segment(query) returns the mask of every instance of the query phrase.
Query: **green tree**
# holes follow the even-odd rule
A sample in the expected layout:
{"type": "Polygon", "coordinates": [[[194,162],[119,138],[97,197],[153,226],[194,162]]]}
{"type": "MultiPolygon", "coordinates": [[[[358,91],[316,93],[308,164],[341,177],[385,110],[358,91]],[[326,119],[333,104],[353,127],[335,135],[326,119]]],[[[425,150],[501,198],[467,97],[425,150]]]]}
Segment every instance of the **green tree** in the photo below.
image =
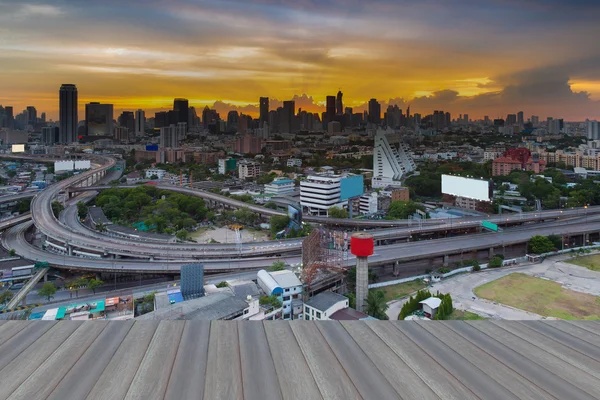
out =
{"type": "Polygon", "coordinates": [[[102,232],[106,231],[106,227],[104,223],[100,222],[99,222],[95,224],[95,229],[100,232],[102,232]]]}
{"type": "Polygon", "coordinates": [[[388,219],[406,219],[410,216],[414,215],[418,209],[419,210],[424,211],[424,207],[416,204],[415,202],[411,201],[403,202],[405,201],[391,201],[387,216],[388,219]]]}
{"type": "Polygon", "coordinates": [[[276,309],[282,306],[282,302],[274,295],[266,296],[260,296],[259,299],[259,304],[262,305],[268,306],[269,305],[276,309]]]}
{"type": "Polygon", "coordinates": [[[218,288],[224,288],[228,287],[227,282],[223,281],[219,283],[215,286],[218,288]]]}
{"type": "Polygon", "coordinates": [[[493,256],[488,263],[488,267],[493,268],[497,268],[501,267],[503,263],[503,259],[497,255],[493,256]]]}
{"type": "Polygon", "coordinates": [[[54,200],[51,204],[52,211],[54,216],[57,218],[58,218],[60,214],[64,209],[64,208],[63,204],[58,201],[54,200]]]}
{"type": "Polygon", "coordinates": [[[88,207],[84,202],[80,201],[77,204],[78,215],[80,219],[84,219],[87,216],[88,212],[88,207]]]}
{"type": "Polygon", "coordinates": [[[53,298],[56,293],[57,290],[53,283],[49,282],[47,282],[42,285],[42,287],[37,291],[38,295],[45,297],[49,302],[52,298],[53,298]]]}
{"type": "Polygon", "coordinates": [[[555,246],[552,241],[552,240],[547,237],[539,235],[534,235],[528,243],[528,248],[531,253],[537,254],[541,254],[551,252],[555,250],[555,246]]]}
{"type": "Polygon", "coordinates": [[[9,251],[9,255],[12,257],[13,257],[17,254],[16,253],[15,249],[10,249],[9,251]]]}
{"type": "Polygon", "coordinates": [[[188,231],[184,229],[180,229],[182,230],[177,231],[176,236],[178,240],[184,241],[188,239],[190,235],[188,231]]]}
{"type": "Polygon", "coordinates": [[[328,209],[328,216],[331,218],[343,219],[347,219],[349,215],[348,216],[348,211],[342,208],[338,207],[332,207],[328,209]]]}
{"type": "Polygon", "coordinates": [[[7,290],[0,294],[0,304],[6,305],[13,297],[14,295],[11,291],[7,290]]]}
{"type": "Polygon", "coordinates": [[[274,236],[279,232],[284,229],[286,228],[289,223],[289,217],[285,215],[283,216],[271,216],[270,219],[270,230],[272,235],[274,236]]]}
{"type": "Polygon", "coordinates": [[[380,320],[384,320],[389,319],[385,313],[388,307],[385,300],[385,294],[383,290],[370,290],[367,297],[366,302],[366,313],[371,316],[380,320]]]}
{"type": "Polygon", "coordinates": [[[25,213],[30,211],[30,209],[31,199],[23,199],[18,202],[17,207],[19,213],[25,213]]]}
{"type": "Polygon", "coordinates": [[[275,261],[268,269],[268,271],[272,271],[272,272],[276,271],[280,271],[285,270],[285,266],[286,266],[285,262],[281,261],[275,261]]]}
{"type": "Polygon", "coordinates": [[[553,243],[554,249],[560,249],[562,245],[562,239],[560,236],[556,235],[550,235],[546,237],[553,243]]]}
{"type": "Polygon", "coordinates": [[[264,207],[266,208],[273,209],[277,209],[277,207],[276,203],[275,203],[271,201],[270,201],[266,203],[264,207]]]}
{"type": "Polygon", "coordinates": [[[87,283],[87,288],[93,291],[94,295],[96,293],[96,289],[104,284],[104,281],[100,280],[101,279],[91,278],[87,283]]]}

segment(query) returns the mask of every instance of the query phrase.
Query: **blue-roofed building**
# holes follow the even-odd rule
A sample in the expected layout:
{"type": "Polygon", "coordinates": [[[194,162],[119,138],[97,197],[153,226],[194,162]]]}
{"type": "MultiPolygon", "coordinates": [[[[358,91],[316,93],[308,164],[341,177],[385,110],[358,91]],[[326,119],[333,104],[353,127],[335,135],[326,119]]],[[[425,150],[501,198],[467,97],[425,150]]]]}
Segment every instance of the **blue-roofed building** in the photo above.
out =
{"type": "Polygon", "coordinates": [[[295,188],[295,184],[293,180],[286,178],[279,178],[268,184],[265,185],[265,193],[279,196],[280,195],[287,195],[293,193],[295,188]]]}

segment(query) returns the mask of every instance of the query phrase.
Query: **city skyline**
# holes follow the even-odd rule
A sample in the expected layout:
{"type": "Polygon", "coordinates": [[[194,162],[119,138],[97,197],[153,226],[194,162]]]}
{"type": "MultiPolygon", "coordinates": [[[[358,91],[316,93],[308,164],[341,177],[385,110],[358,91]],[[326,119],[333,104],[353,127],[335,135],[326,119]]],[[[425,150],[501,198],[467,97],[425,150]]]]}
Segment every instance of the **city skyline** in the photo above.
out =
{"type": "Polygon", "coordinates": [[[576,120],[600,119],[600,75],[595,67],[600,59],[600,48],[594,42],[599,33],[600,6],[595,2],[579,0],[574,2],[494,0],[476,8],[471,0],[447,4],[434,0],[417,3],[377,1],[367,3],[334,1],[318,2],[307,0],[293,3],[269,0],[246,2],[236,1],[213,2],[180,0],[167,3],[157,1],[87,4],[65,0],[57,2],[41,1],[12,2],[0,1],[0,50],[3,55],[3,89],[0,95],[0,104],[22,110],[30,105],[47,112],[48,119],[58,119],[57,89],[66,82],[78,85],[80,117],[87,102],[113,103],[116,116],[123,110],[143,109],[149,114],[172,107],[173,98],[184,97],[198,110],[207,105],[221,113],[234,109],[259,118],[259,97],[270,97],[270,110],[283,105],[283,101],[296,100],[296,109],[324,112],[326,96],[334,96],[340,89],[344,94],[344,105],[363,112],[370,98],[378,98],[383,113],[389,104],[396,104],[405,111],[410,103],[412,113],[430,114],[435,108],[451,112],[453,117],[467,113],[473,119],[502,117],[523,110],[525,114],[576,120]]]}

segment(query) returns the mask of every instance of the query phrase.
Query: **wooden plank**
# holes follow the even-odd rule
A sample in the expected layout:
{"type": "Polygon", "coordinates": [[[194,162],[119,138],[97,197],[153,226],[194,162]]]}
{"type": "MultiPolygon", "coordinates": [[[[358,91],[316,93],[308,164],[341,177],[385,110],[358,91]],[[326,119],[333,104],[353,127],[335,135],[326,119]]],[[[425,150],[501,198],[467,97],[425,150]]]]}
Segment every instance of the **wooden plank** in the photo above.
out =
{"type": "Polygon", "coordinates": [[[161,321],[133,380],[125,399],[132,400],[137,399],[142,400],[163,399],[168,383],[171,370],[176,357],[185,324],[185,321],[161,321]]]}
{"type": "Polygon", "coordinates": [[[563,342],[557,341],[542,334],[517,321],[490,321],[499,327],[519,337],[525,341],[547,352],[600,379],[600,363],[587,355],[581,353],[565,345],[563,342]]]}
{"type": "MultiPolygon", "coordinates": [[[[82,326],[82,322],[69,321],[65,323],[57,323],[48,330],[34,342],[27,346],[21,354],[14,359],[0,371],[0,399],[6,399],[14,391],[60,346],[80,327],[82,326]]],[[[44,330],[44,327],[39,328],[44,330]]]]}
{"type": "Polygon", "coordinates": [[[360,395],[353,383],[333,352],[329,345],[318,329],[314,321],[291,321],[289,323],[320,391],[323,397],[327,399],[361,399],[360,395]]]}
{"type": "Polygon", "coordinates": [[[403,399],[436,400],[440,399],[407,364],[392,351],[382,339],[378,336],[362,321],[339,321],[342,325],[379,371],[395,389],[399,393],[399,397],[403,399]]]}
{"type": "Polygon", "coordinates": [[[87,399],[99,400],[110,399],[123,399],[127,392],[158,326],[158,321],[136,321],[123,341],[100,377],[88,395],[87,399]]]}
{"type": "Polygon", "coordinates": [[[278,380],[277,375],[263,326],[262,321],[238,321],[237,324],[239,339],[240,355],[243,389],[245,399],[251,399],[278,400],[283,398],[278,380]]]}
{"type": "Polygon", "coordinates": [[[210,321],[186,321],[175,361],[171,372],[167,390],[165,395],[165,399],[193,399],[203,400],[208,354],[208,350],[210,331],[210,321]]]}
{"type": "Polygon", "coordinates": [[[338,321],[322,321],[316,325],[319,330],[328,343],[330,347],[358,391],[363,398],[391,399],[395,398],[399,398],[399,394],[390,383],[380,372],[375,365],[356,343],[350,335],[338,321]]]}
{"type": "Polygon", "coordinates": [[[559,399],[591,399],[590,384],[582,381],[591,377],[582,371],[546,352],[524,341],[518,337],[485,321],[443,321],[447,326],[476,345],[483,350],[530,380],[559,399]]]}
{"type": "Polygon", "coordinates": [[[56,324],[56,321],[29,321],[24,328],[0,345],[0,370],[10,363],[14,359],[20,355],[33,343],[37,340],[56,324]]]}
{"type": "Polygon", "coordinates": [[[472,392],[444,369],[438,363],[410,341],[408,337],[401,332],[389,322],[385,321],[365,321],[366,325],[376,333],[388,346],[398,356],[408,365],[412,368],[415,373],[442,399],[465,400],[469,399],[474,400],[478,399],[472,392]]]}
{"type": "Polygon", "coordinates": [[[574,325],[591,333],[600,336],[600,324],[597,324],[593,321],[580,321],[571,320],[567,321],[569,324],[574,325]]]}
{"type": "Polygon", "coordinates": [[[212,321],[210,334],[208,358],[208,364],[204,395],[204,399],[217,399],[230,400],[243,399],[243,386],[242,384],[238,335],[237,326],[229,321],[212,321]]]}
{"type": "Polygon", "coordinates": [[[532,383],[480,349],[453,331],[441,324],[431,324],[430,321],[418,321],[414,322],[442,342],[446,344],[483,372],[492,377],[519,398],[524,400],[555,399],[551,395],[532,383]]]}
{"type": "Polygon", "coordinates": [[[390,322],[405,335],[417,346],[437,362],[465,386],[469,388],[474,394],[480,398],[503,400],[504,399],[510,399],[517,400],[517,397],[511,392],[491,377],[472,364],[449,346],[424,330],[416,323],[401,321],[390,322]]]}
{"type": "Polygon", "coordinates": [[[263,325],[281,390],[283,398],[291,400],[302,398],[319,400],[322,397],[315,380],[313,376],[288,322],[282,321],[264,321],[263,325]]]}
{"type": "MultiPolygon", "coordinates": [[[[107,326],[108,321],[89,321],[85,323],[64,341],[57,350],[42,363],[12,394],[9,398],[11,400],[39,400],[46,399],[60,381],[71,369],[74,365],[107,326]]],[[[59,324],[72,322],[70,321],[58,322],[59,324]]]]}
{"type": "MultiPolygon", "coordinates": [[[[8,323],[0,325],[0,344],[6,343],[9,340],[15,335],[16,335],[24,329],[34,321],[11,321],[8,323]]],[[[3,322],[8,322],[7,320],[3,322]]]]}
{"type": "Polygon", "coordinates": [[[583,346],[577,349],[591,356],[593,354],[597,360],[600,356],[600,337],[598,334],[590,332],[566,321],[543,321],[543,323],[536,326],[544,330],[544,332],[555,334],[556,330],[561,332],[560,338],[565,337],[569,343],[564,343],[569,347],[572,339],[576,342],[572,345],[580,344],[583,346]],[[555,329],[551,331],[546,329],[549,326],[555,329]],[[564,335],[570,335],[569,339],[564,335]]]}
{"type": "Polygon", "coordinates": [[[103,372],[133,325],[134,321],[111,321],[94,342],[71,369],[52,392],[49,396],[47,400],[60,400],[69,398],[80,399],[85,399],[96,383],[97,379],[103,372]]]}

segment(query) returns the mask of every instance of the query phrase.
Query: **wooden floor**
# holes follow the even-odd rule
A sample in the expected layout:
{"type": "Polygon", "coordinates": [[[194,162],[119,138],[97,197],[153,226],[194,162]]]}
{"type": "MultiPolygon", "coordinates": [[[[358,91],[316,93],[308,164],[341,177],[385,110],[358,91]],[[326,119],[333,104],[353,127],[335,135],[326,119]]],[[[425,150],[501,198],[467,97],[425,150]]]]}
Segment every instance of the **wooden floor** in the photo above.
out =
{"type": "Polygon", "coordinates": [[[107,321],[84,322],[0,321],[0,399],[258,399],[487,399],[600,399],[600,323],[589,321],[469,321],[348,321],[239,322],[229,321],[107,321]]]}

